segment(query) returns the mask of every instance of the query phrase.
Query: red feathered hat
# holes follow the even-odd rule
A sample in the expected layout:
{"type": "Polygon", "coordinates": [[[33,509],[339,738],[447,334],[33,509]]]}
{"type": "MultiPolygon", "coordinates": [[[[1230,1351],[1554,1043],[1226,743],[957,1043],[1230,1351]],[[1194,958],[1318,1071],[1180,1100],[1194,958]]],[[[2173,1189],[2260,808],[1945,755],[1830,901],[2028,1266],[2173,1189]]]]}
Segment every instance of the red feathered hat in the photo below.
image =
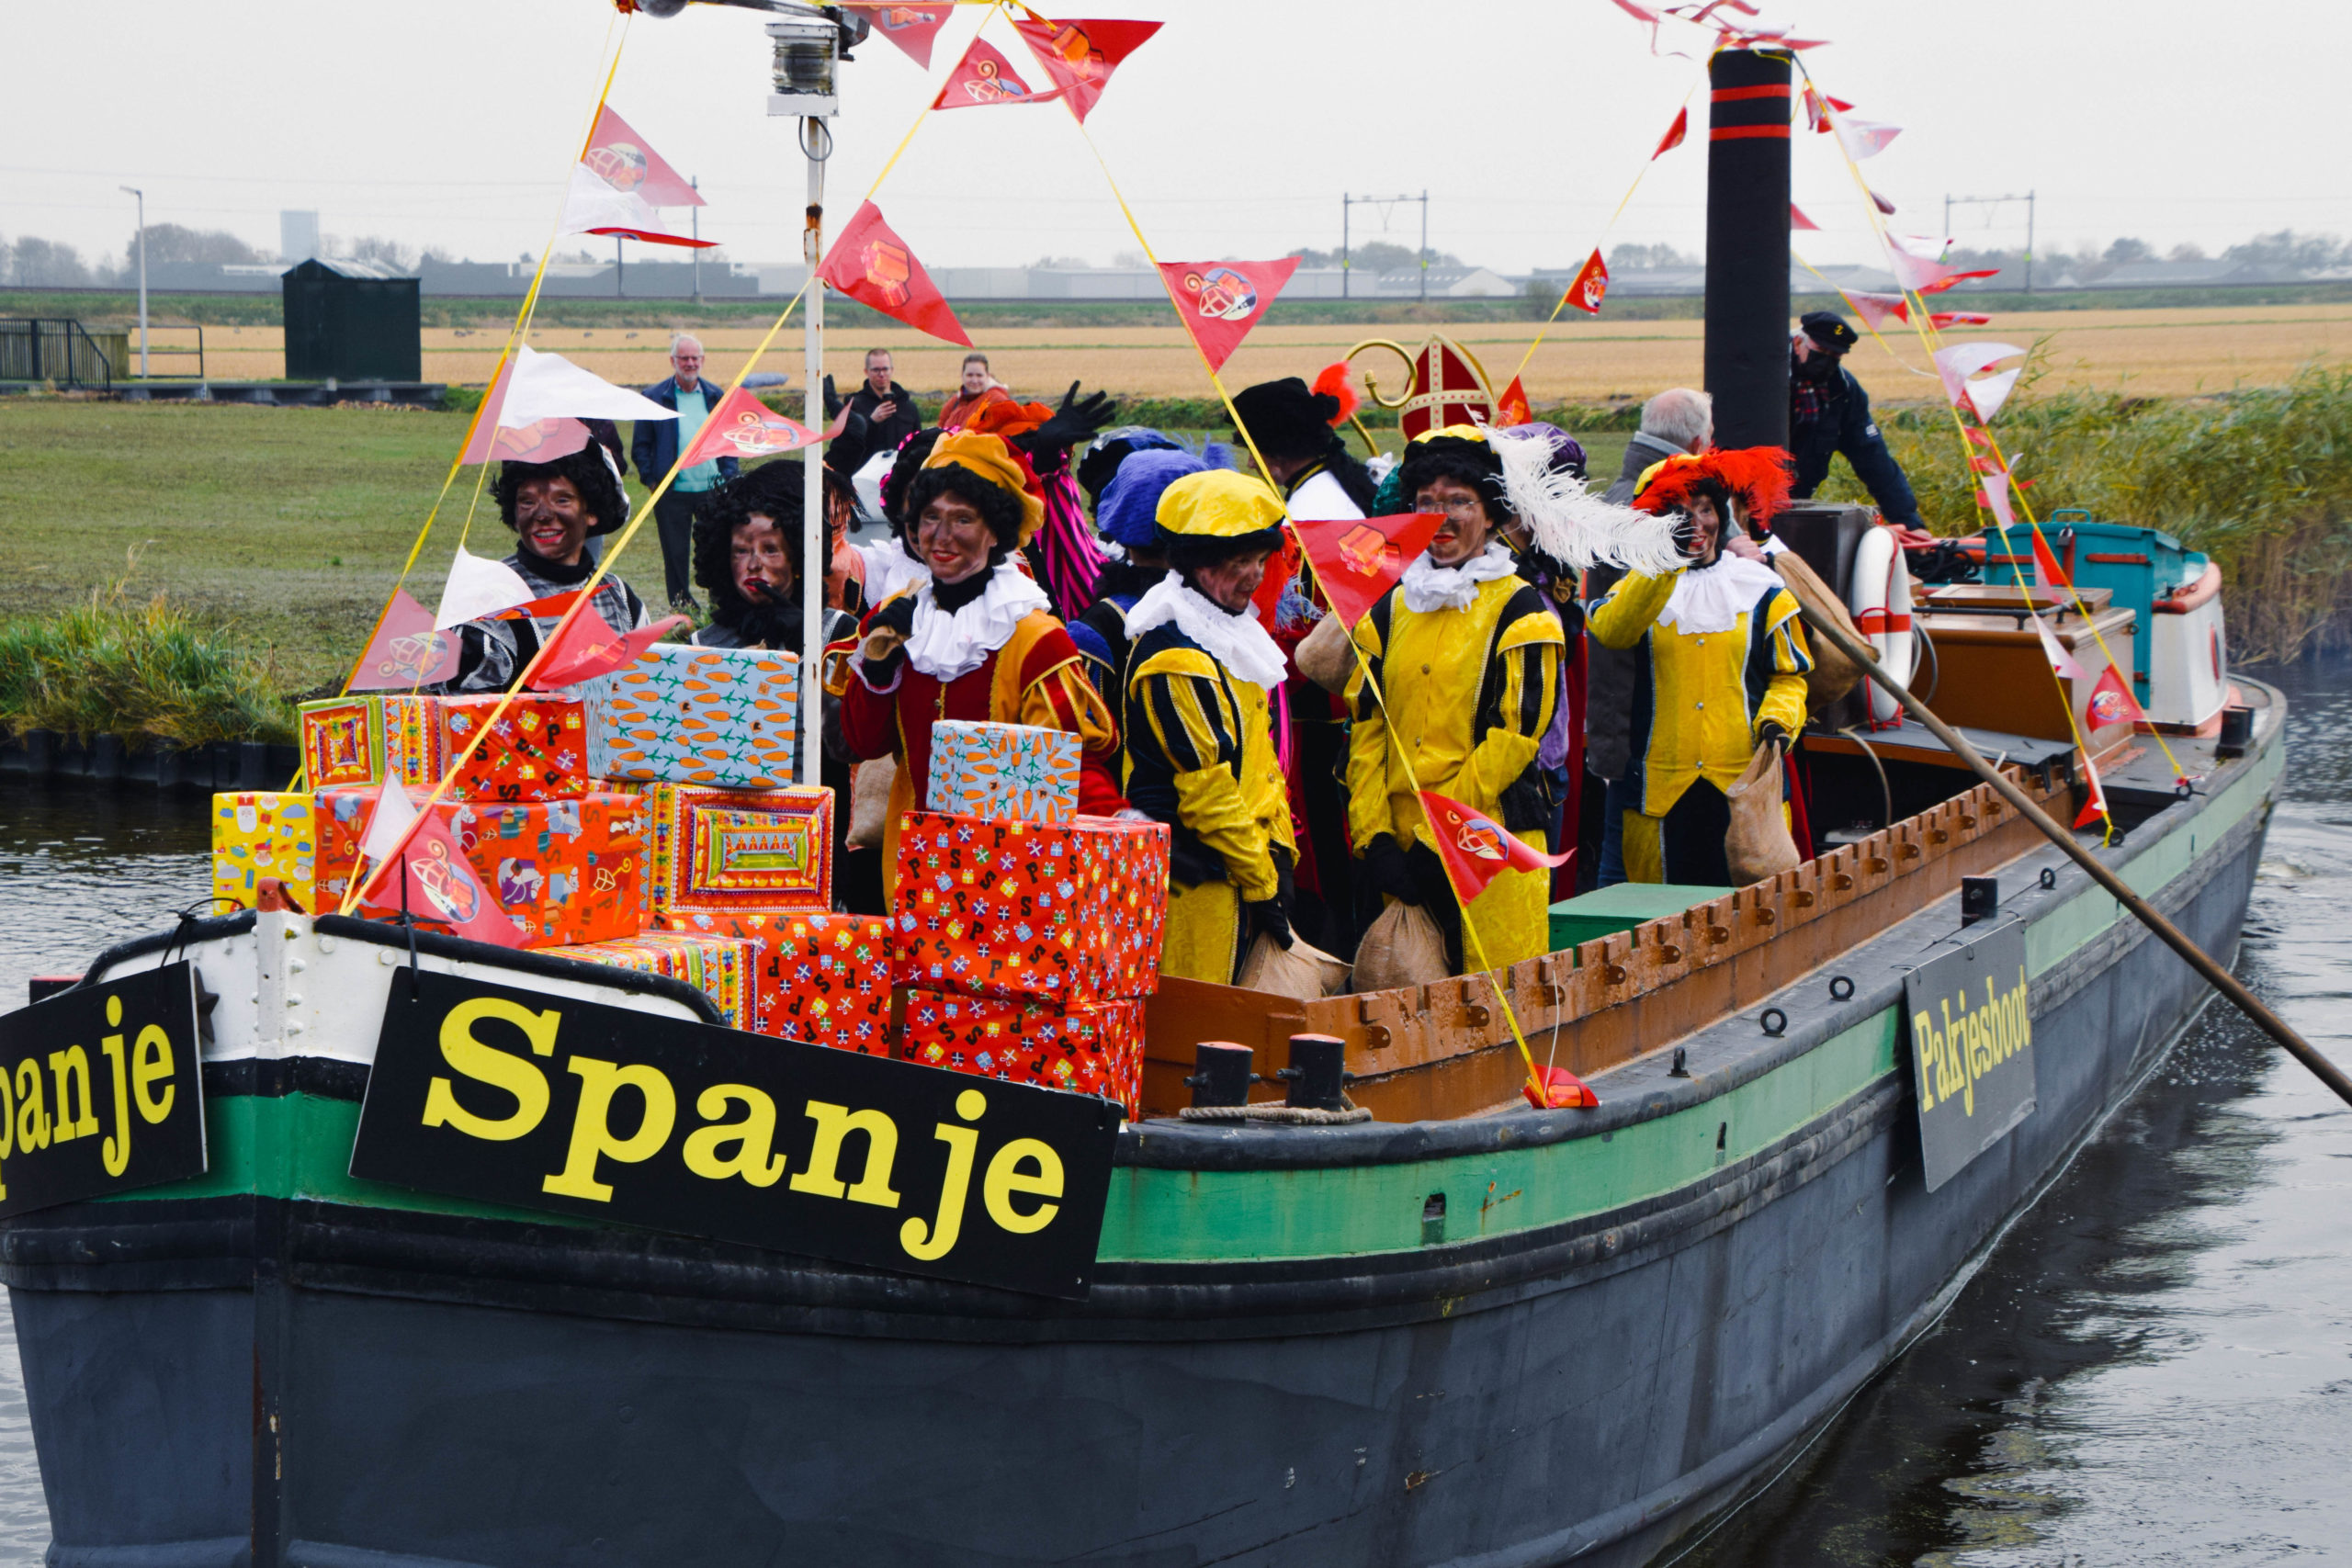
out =
{"type": "Polygon", "coordinates": [[[1352,386],[1349,366],[1344,360],[1326,367],[1313,380],[1311,389],[1316,395],[1330,397],[1338,402],[1339,410],[1328,422],[1336,428],[1351,418],[1360,405],[1358,396],[1352,386]]]}
{"type": "Polygon", "coordinates": [[[1787,505],[1792,482],[1786,450],[1771,446],[1671,457],[1643,472],[1632,503],[1639,511],[1655,513],[1683,508],[1702,484],[1718,485],[1742,502],[1749,525],[1760,528],[1787,505]]]}

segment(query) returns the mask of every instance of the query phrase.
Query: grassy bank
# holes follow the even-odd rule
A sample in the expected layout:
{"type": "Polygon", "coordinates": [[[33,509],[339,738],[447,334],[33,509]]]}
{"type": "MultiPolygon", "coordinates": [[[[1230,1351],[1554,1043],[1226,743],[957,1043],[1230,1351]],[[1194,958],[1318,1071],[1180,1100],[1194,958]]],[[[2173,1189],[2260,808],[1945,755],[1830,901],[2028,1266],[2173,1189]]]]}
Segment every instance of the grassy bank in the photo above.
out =
{"type": "MultiPolygon", "coordinates": [[[[2242,661],[2285,660],[2352,645],[2352,370],[2313,366],[2284,387],[2241,389],[2211,397],[2157,400],[2069,392],[2041,398],[2023,392],[1999,413],[1998,434],[2039,516],[2065,506],[2165,530],[2220,562],[2230,587],[2228,615],[2233,656],[2242,661]]],[[[1936,406],[1889,411],[1881,420],[1892,450],[1911,477],[1928,524],[1941,534],[1971,533],[1983,525],[1963,447],[1946,410],[1936,406]]],[[[1841,463],[1823,494],[1862,498],[1841,463]]]]}
{"type": "Polygon", "coordinates": [[[293,711],[277,691],[282,682],[271,665],[248,654],[233,629],[175,605],[160,592],[142,603],[131,600],[119,584],[54,615],[0,620],[0,732],[47,729],[87,741],[99,733],[118,733],[132,744],[192,747],[218,740],[291,741],[293,711]]]}

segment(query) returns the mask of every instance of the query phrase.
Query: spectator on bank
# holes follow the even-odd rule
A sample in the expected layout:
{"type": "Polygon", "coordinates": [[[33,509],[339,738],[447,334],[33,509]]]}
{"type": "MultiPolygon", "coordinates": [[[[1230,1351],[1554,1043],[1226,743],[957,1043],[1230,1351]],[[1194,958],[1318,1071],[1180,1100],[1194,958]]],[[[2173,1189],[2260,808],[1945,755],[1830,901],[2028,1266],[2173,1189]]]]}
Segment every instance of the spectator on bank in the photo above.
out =
{"type": "MultiPolygon", "coordinates": [[[[638,471],[649,485],[657,485],[684,447],[691,445],[724,392],[701,376],[705,350],[697,338],[682,333],[672,342],[671,376],[643,390],[647,398],[679,413],[675,421],[640,421],[635,425],[631,455],[638,471]]],[[[697,608],[691,592],[693,524],[715,489],[737,474],[740,465],[734,457],[723,457],[683,469],[655,505],[655,518],[664,562],[668,600],[671,609],[693,614],[697,608]]]]}
{"type": "Polygon", "coordinates": [[[894,380],[894,359],[888,349],[869,349],[865,357],[865,380],[845,399],[835,397],[831,376],[826,378],[825,389],[828,416],[832,422],[825,458],[827,466],[843,476],[854,475],[876,453],[894,451],[923,425],[912,395],[894,380]]]}
{"type": "Polygon", "coordinates": [[[1924,530],[1913,490],[1872,419],[1867,392],[1843,364],[1845,355],[1858,339],[1853,330],[1836,311],[1820,310],[1805,313],[1792,339],[1790,444],[1794,471],[1793,498],[1811,499],[1827,473],[1832,458],[1841,454],[1876,502],[1885,521],[1899,527],[1924,530]]]}
{"type": "MultiPolygon", "coordinates": [[[[1595,885],[1605,887],[1626,880],[1622,835],[1624,811],[1639,809],[1640,779],[1633,765],[1633,718],[1641,660],[1640,649],[1611,648],[1587,633],[1586,710],[1586,771],[1605,786],[1600,793],[1600,833],[1595,885]]],[[[1671,457],[1703,452],[1713,441],[1712,397],[1704,391],[1675,387],[1657,393],[1644,405],[1639,430],[1628,444],[1620,473],[1604,496],[1616,504],[1630,504],[1642,473],[1671,457]]],[[[1589,573],[1588,595],[1598,600],[1623,575],[1618,569],[1600,567],[1589,573]]]]}
{"type": "Polygon", "coordinates": [[[988,406],[1012,400],[1010,391],[991,375],[989,359],[983,353],[967,353],[963,363],[959,391],[942,410],[938,427],[950,432],[964,429],[988,406]]]}

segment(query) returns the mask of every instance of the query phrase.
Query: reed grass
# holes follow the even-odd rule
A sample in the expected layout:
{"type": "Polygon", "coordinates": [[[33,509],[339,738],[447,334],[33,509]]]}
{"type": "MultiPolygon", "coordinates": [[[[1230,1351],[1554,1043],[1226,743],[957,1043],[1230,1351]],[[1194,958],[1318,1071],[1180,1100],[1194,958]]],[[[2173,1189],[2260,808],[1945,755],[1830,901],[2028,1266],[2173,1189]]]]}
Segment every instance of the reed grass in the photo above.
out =
{"type": "Polygon", "coordinates": [[[86,743],[100,732],[120,734],[130,746],[193,747],[218,740],[291,741],[294,712],[277,692],[274,669],[239,649],[227,631],[170,603],[161,592],[142,604],[129,600],[119,581],[55,616],[13,618],[0,623],[0,728],[15,734],[38,728],[73,736],[86,743]]]}
{"type": "MultiPolygon", "coordinates": [[[[2157,527],[2213,558],[2224,573],[2232,657],[2240,663],[2279,662],[2352,646],[2352,368],[2312,364],[2282,386],[2245,389],[2206,397],[2158,400],[2071,391],[2038,396],[2028,383],[1999,414],[1996,430],[2037,516],[2076,506],[2098,518],[2157,527]]],[[[1939,534],[1972,534],[1985,525],[1963,446],[1940,405],[1884,412],[1881,428],[1918,492],[1923,516],[1939,534]]],[[[1826,499],[1868,499],[1841,463],[1820,492],[1826,499]]]]}

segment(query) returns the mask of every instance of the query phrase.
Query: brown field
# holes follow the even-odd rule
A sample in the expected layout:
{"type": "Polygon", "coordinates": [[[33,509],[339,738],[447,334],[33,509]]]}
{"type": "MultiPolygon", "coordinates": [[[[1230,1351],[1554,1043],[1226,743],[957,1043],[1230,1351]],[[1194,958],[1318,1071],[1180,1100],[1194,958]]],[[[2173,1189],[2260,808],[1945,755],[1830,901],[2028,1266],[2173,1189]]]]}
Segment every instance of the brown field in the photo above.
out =
{"type": "MultiPolygon", "coordinates": [[[[1991,327],[1957,329],[1952,334],[2037,344],[2043,389],[2090,388],[2165,397],[2285,381],[2300,365],[2352,355],[2352,304],[1999,314],[1991,327]]],[[[1006,328],[978,334],[998,375],[1023,397],[1053,398],[1074,378],[1127,395],[1157,397],[1206,396],[1211,389],[1181,329],[1166,328],[1006,328]]],[[[1702,324],[1696,321],[1556,323],[1529,366],[1526,389],[1536,403],[1644,396],[1666,385],[1698,383],[1702,324]]],[[[1414,329],[1275,325],[1257,332],[1227,366],[1227,386],[1317,370],[1367,335],[1414,329]]],[[[665,371],[666,333],[653,328],[537,329],[530,340],[623,384],[650,383],[665,371]]],[[[897,326],[843,333],[829,344],[827,367],[844,387],[858,377],[863,348],[887,345],[898,355],[899,381],[928,396],[954,383],[961,352],[897,326]]],[[[1933,395],[1926,352],[1913,335],[1861,344],[1851,367],[1880,401],[1902,401],[1933,395]]],[[[478,385],[487,380],[503,338],[482,329],[429,329],[424,333],[424,374],[426,379],[478,385]]],[[[282,335],[278,328],[209,329],[206,371],[218,378],[271,378],[282,375],[282,335]]],[[[1465,325],[1458,336],[1497,381],[1508,381],[1536,325],[1465,325]]],[[[763,334],[754,329],[707,329],[710,378],[729,378],[763,334]]],[[[788,326],[763,364],[799,381],[801,350],[797,322],[788,326]]],[[[1395,376],[1394,356],[1371,353],[1357,362],[1379,378],[1395,376]]]]}

